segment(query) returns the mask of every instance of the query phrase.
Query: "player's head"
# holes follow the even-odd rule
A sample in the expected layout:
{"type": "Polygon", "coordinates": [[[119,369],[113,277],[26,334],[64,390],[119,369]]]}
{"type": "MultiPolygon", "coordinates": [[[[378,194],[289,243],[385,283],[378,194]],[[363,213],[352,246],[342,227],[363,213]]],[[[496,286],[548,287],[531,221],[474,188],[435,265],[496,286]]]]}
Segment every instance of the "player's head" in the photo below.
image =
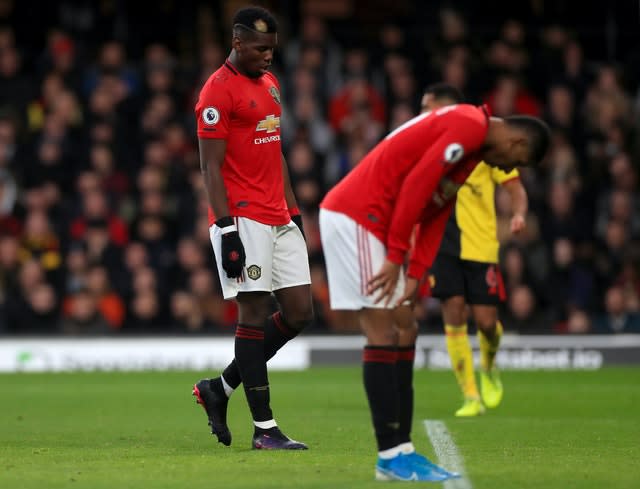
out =
{"type": "Polygon", "coordinates": [[[272,14],[264,8],[252,6],[238,10],[233,18],[233,29],[232,46],[235,53],[232,61],[243,74],[253,78],[259,77],[267,71],[273,60],[273,52],[277,42],[277,23],[272,14]]]}
{"type": "Polygon", "coordinates": [[[458,89],[451,85],[446,83],[436,83],[425,87],[421,101],[421,112],[424,112],[437,109],[444,106],[462,103],[464,99],[463,95],[458,89]]]}
{"type": "Polygon", "coordinates": [[[528,116],[520,115],[516,116],[510,116],[503,119],[492,118],[483,153],[484,160],[488,165],[508,169],[525,166],[536,166],[542,161],[548,150],[551,138],[548,126],[540,119],[528,116]]]}

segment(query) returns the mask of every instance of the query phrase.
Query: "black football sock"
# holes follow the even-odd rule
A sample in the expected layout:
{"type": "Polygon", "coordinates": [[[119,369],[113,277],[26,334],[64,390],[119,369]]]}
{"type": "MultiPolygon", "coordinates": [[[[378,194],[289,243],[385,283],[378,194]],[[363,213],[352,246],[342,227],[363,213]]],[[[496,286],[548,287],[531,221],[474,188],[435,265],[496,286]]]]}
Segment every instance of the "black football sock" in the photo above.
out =
{"type": "Polygon", "coordinates": [[[266,362],[264,356],[264,328],[239,323],[236,328],[235,343],[235,355],[249,406],[252,414],[253,420],[258,422],[272,420],[273,416],[270,407],[270,397],[266,362]]]}
{"type": "MultiPolygon", "coordinates": [[[[264,352],[265,360],[267,361],[274,356],[276,352],[290,340],[294,338],[299,332],[288,325],[279,310],[268,318],[264,330],[264,352]]],[[[241,384],[241,376],[235,358],[225,369],[222,374],[227,385],[235,389],[241,384]]]]}
{"type": "Polygon", "coordinates": [[[411,441],[411,434],[413,414],[414,397],[413,382],[413,373],[415,354],[415,345],[398,347],[397,354],[396,372],[397,376],[399,427],[399,443],[406,443],[411,441]]]}
{"type": "Polygon", "coordinates": [[[399,419],[398,414],[397,385],[396,364],[397,352],[395,346],[365,346],[363,354],[363,372],[364,384],[368,399],[379,452],[385,450],[396,447],[399,443],[398,438],[399,419]]]}

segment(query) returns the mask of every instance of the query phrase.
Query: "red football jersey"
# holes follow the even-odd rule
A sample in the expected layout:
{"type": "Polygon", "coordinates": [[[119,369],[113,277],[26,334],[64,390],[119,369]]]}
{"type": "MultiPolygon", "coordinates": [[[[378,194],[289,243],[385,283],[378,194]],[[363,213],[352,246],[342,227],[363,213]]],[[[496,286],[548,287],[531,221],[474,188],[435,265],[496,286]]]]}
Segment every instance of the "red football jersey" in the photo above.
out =
{"type": "MultiPolygon", "coordinates": [[[[290,219],[284,195],[284,186],[282,170],[281,134],[280,125],[281,109],[279,85],[274,75],[267,73],[255,79],[244,76],[227,60],[222,67],[212,74],[202,88],[195,109],[197,124],[197,134],[199,138],[210,138],[225,139],[227,143],[222,173],[227,193],[228,206],[231,216],[241,216],[269,225],[286,225],[290,219]]],[[[215,218],[209,207],[209,225],[214,224],[215,218]]]]}
{"type": "Polygon", "coordinates": [[[408,275],[419,279],[431,265],[436,254],[458,189],[464,182],[480,160],[479,150],[484,141],[488,127],[489,117],[485,109],[465,104],[449,106],[417,116],[392,132],[366,155],[360,163],[326,195],[320,206],[347,215],[378,237],[387,246],[387,258],[395,263],[402,264],[409,249],[411,234],[417,223],[416,243],[410,259],[408,275]]]}

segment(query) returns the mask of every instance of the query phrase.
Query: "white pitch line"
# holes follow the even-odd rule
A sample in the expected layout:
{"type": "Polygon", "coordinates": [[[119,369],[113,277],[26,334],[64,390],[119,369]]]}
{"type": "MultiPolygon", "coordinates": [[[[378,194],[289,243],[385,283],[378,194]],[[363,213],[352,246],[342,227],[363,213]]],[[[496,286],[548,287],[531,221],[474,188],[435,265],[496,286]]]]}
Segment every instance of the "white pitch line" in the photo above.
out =
{"type": "Polygon", "coordinates": [[[446,469],[461,474],[461,478],[448,480],[443,483],[444,489],[472,489],[471,483],[465,473],[463,462],[456,445],[443,422],[439,420],[424,420],[424,425],[428,436],[438,459],[438,463],[446,469]]]}

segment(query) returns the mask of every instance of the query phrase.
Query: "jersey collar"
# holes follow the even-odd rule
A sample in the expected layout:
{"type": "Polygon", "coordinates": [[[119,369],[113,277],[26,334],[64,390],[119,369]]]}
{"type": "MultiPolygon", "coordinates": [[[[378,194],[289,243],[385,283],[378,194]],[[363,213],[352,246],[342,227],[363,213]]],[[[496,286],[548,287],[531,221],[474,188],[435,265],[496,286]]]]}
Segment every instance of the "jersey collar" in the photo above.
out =
{"type": "Polygon", "coordinates": [[[238,75],[239,73],[235,67],[233,65],[228,58],[227,58],[224,63],[224,66],[229,70],[235,75],[238,75]]]}

